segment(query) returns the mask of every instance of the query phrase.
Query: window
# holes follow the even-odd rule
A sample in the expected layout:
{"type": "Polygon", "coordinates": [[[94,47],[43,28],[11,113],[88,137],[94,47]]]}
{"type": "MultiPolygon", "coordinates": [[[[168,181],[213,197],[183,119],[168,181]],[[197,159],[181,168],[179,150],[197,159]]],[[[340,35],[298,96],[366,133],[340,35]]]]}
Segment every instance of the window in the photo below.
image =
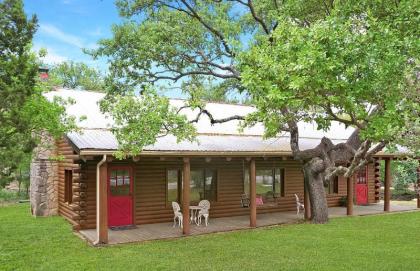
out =
{"type": "MultiPolygon", "coordinates": [[[[264,195],[271,195],[284,197],[285,193],[284,182],[284,168],[272,168],[270,169],[256,169],[256,193],[264,195]]],[[[249,170],[250,169],[246,168],[244,174],[244,193],[249,194],[249,170]]]]}
{"type": "Polygon", "coordinates": [[[190,201],[195,202],[205,199],[210,200],[217,201],[217,171],[210,169],[201,169],[199,170],[191,170],[190,197],[190,201]]]}
{"type": "Polygon", "coordinates": [[[335,176],[333,180],[331,180],[325,185],[324,186],[326,194],[338,194],[338,176],[335,176]]]}
{"type": "Polygon", "coordinates": [[[127,169],[117,169],[115,170],[111,170],[110,177],[110,195],[113,196],[129,196],[130,194],[130,188],[131,180],[130,171],[127,169]]]}
{"type": "Polygon", "coordinates": [[[72,203],[73,192],[72,188],[73,184],[72,170],[65,170],[64,173],[64,183],[65,181],[64,188],[64,201],[70,204],[72,203]]]}
{"type": "Polygon", "coordinates": [[[360,184],[367,184],[367,166],[366,166],[362,168],[358,171],[357,176],[357,183],[360,184]]]}
{"type": "Polygon", "coordinates": [[[177,202],[181,204],[182,196],[181,197],[182,183],[182,174],[181,170],[177,169],[169,169],[171,170],[167,170],[167,201],[170,202],[177,202]]]}

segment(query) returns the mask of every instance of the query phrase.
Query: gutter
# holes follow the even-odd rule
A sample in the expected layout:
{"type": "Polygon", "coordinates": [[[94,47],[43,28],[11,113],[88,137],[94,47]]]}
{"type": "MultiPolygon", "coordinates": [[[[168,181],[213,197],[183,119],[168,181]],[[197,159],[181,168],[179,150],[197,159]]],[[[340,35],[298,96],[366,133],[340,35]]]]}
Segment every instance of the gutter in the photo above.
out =
{"type": "MultiPolygon", "coordinates": [[[[263,152],[247,151],[142,151],[139,156],[185,156],[183,155],[192,156],[234,156],[238,157],[247,156],[292,156],[291,152],[285,151],[267,151],[263,152]]],[[[79,155],[84,156],[109,155],[115,154],[115,150],[81,150],[79,155]]]]}
{"type": "MultiPolygon", "coordinates": [[[[234,157],[255,156],[292,156],[292,153],[289,151],[267,151],[263,152],[259,151],[143,151],[139,154],[142,156],[199,156],[230,156],[234,157]]],[[[115,150],[94,150],[81,150],[79,155],[84,156],[110,155],[111,157],[115,152],[115,150]]],[[[385,158],[402,157],[407,156],[407,153],[398,152],[394,153],[389,153],[379,152],[372,156],[374,157],[381,158],[385,158]]]]}
{"type": "Polygon", "coordinates": [[[102,160],[98,162],[96,170],[96,211],[97,217],[96,221],[97,239],[94,243],[94,245],[96,245],[100,243],[99,236],[99,217],[100,190],[100,169],[101,165],[105,163],[108,155],[104,154],[102,160]]]}

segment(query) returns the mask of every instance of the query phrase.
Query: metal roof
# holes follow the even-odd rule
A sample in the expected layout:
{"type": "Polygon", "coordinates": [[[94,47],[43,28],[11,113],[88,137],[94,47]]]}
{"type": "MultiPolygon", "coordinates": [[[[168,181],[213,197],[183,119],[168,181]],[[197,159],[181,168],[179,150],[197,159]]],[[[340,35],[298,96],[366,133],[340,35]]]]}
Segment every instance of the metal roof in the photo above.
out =
{"type": "MultiPolygon", "coordinates": [[[[143,147],[145,152],[190,152],[223,153],[230,152],[234,153],[257,152],[261,154],[286,153],[291,153],[288,133],[273,139],[263,139],[264,129],[262,123],[240,131],[238,120],[225,123],[212,125],[205,115],[195,125],[198,133],[197,142],[182,141],[178,143],[175,137],[170,135],[158,138],[155,144],[143,147]]],[[[45,94],[48,99],[59,97],[65,99],[71,98],[75,103],[67,105],[66,110],[68,114],[74,116],[78,121],[78,125],[81,129],[81,133],[73,132],[67,134],[68,139],[81,151],[95,151],[99,154],[103,152],[111,152],[118,149],[118,142],[110,130],[113,126],[113,119],[99,110],[99,103],[105,94],[101,93],[60,88],[45,94]]],[[[301,150],[315,147],[325,135],[335,143],[343,142],[352,134],[353,128],[346,127],[338,122],[332,122],[331,128],[327,131],[316,130],[316,124],[308,123],[299,123],[300,145],[301,150]]],[[[214,118],[224,118],[235,114],[244,116],[255,111],[255,107],[222,103],[206,103],[206,109],[213,114],[214,118]]],[[[181,112],[189,119],[194,119],[198,112],[186,109],[181,112]]],[[[178,108],[185,104],[185,100],[175,99],[170,99],[171,105],[178,108]]]]}
{"type": "MultiPolygon", "coordinates": [[[[183,141],[177,143],[176,137],[169,135],[158,138],[155,144],[143,147],[145,151],[180,152],[247,152],[270,153],[276,152],[287,153],[291,153],[289,137],[282,137],[270,139],[264,139],[259,136],[218,135],[205,135],[201,134],[197,136],[197,142],[183,141]]],[[[85,150],[104,150],[113,151],[118,149],[118,143],[112,132],[108,130],[98,129],[91,130],[86,129],[79,133],[73,132],[66,135],[69,139],[80,151],[85,150]]],[[[317,138],[300,138],[300,145],[301,149],[307,149],[315,147],[321,140],[317,138]]],[[[334,140],[336,144],[344,140],[334,140]]]]}
{"type": "MultiPolygon", "coordinates": [[[[105,94],[101,93],[60,88],[45,95],[49,99],[53,99],[53,97],[59,97],[66,99],[71,98],[75,103],[67,106],[66,110],[68,114],[74,116],[78,119],[81,117],[85,117],[77,123],[80,128],[91,129],[108,129],[112,127],[114,123],[111,117],[101,112],[98,104],[105,94]]],[[[264,133],[264,128],[262,124],[258,124],[252,127],[244,129],[244,131],[239,131],[239,121],[232,121],[224,123],[212,125],[206,115],[201,117],[198,123],[194,124],[199,134],[216,134],[239,135],[258,135],[262,136],[264,133]]],[[[316,138],[321,138],[325,136],[334,139],[347,139],[351,134],[354,128],[346,128],[344,125],[337,122],[333,122],[329,131],[325,131],[317,130],[314,123],[298,123],[299,127],[299,133],[301,137],[316,138]]],[[[255,111],[254,107],[250,106],[222,103],[207,103],[206,108],[216,119],[221,118],[225,118],[235,114],[244,116],[255,111]]],[[[180,112],[185,115],[191,120],[196,118],[198,111],[186,109],[180,112]]],[[[172,106],[179,108],[185,104],[185,100],[175,99],[171,99],[170,102],[172,106]]]]}

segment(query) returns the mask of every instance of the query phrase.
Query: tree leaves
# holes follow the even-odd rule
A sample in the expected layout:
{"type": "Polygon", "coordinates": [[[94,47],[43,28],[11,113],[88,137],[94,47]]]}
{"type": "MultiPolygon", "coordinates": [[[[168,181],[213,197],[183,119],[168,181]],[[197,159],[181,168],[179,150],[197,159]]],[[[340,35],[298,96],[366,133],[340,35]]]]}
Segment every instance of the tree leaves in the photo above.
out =
{"type": "Polygon", "coordinates": [[[45,90],[45,85],[38,81],[38,61],[35,55],[31,50],[31,42],[36,29],[37,21],[35,15],[28,19],[23,10],[23,1],[5,0],[0,3],[0,124],[0,174],[11,174],[18,167],[22,166],[22,161],[28,161],[34,148],[40,143],[40,139],[47,134],[57,138],[62,136],[64,132],[74,128],[74,119],[66,117],[62,101],[56,101],[50,102],[42,95],[45,90]]]}
{"type": "Polygon", "coordinates": [[[115,100],[111,101],[106,99],[101,102],[101,110],[109,112],[110,116],[114,119],[115,125],[112,129],[119,143],[119,149],[116,153],[116,156],[121,159],[129,155],[138,155],[142,150],[144,146],[151,145],[155,143],[158,137],[169,134],[175,135],[178,141],[185,140],[194,140],[196,131],[193,125],[188,122],[187,118],[183,115],[178,114],[178,109],[170,105],[168,98],[160,96],[152,89],[148,88],[143,90],[141,98],[137,96],[133,93],[114,96],[115,100]]]}
{"type": "Polygon", "coordinates": [[[103,75],[96,69],[89,66],[82,62],[78,62],[68,61],[56,65],[51,68],[49,72],[49,79],[46,83],[52,86],[61,86],[67,88],[76,89],[80,88],[81,89],[93,91],[97,91],[101,92],[105,91],[105,84],[103,75]]]}

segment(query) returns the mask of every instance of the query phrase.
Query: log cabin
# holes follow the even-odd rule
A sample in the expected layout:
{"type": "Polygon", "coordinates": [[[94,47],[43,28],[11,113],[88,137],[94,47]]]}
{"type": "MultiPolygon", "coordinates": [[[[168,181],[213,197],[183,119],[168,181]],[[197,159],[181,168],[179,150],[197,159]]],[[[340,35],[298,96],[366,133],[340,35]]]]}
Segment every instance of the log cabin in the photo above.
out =
{"type": "MultiPolygon", "coordinates": [[[[256,214],[292,211],[296,209],[295,194],[309,206],[309,197],[305,191],[304,178],[300,162],[293,159],[287,134],[271,139],[263,139],[264,127],[257,125],[239,132],[237,121],[211,125],[206,117],[201,118],[196,125],[197,131],[197,142],[179,142],[171,135],[158,138],[155,144],[145,147],[140,155],[123,160],[116,159],[113,155],[118,148],[118,143],[111,130],[113,124],[111,118],[101,113],[98,104],[105,94],[78,90],[58,89],[45,95],[50,99],[56,96],[66,99],[71,98],[76,102],[66,108],[68,114],[77,118],[86,117],[78,123],[80,131],[67,133],[59,140],[45,139],[51,147],[37,149],[31,167],[31,211],[35,216],[61,215],[73,225],[74,230],[97,229],[97,243],[106,243],[108,239],[108,228],[167,222],[173,221],[172,202],[178,202],[184,210],[190,205],[206,198],[211,202],[211,218],[250,215],[250,227],[256,227],[256,214]],[[250,206],[244,207],[241,203],[242,195],[250,195],[250,206]],[[261,197],[265,203],[261,206],[256,206],[256,197],[261,197]]],[[[347,199],[347,214],[352,215],[353,202],[358,205],[368,205],[379,201],[380,178],[379,173],[379,159],[386,160],[385,189],[385,211],[389,210],[390,188],[390,162],[393,155],[379,152],[368,166],[349,179],[339,177],[324,185],[329,207],[338,206],[347,199]]],[[[300,146],[304,149],[315,147],[324,135],[336,142],[345,141],[353,130],[334,122],[329,132],[319,131],[311,124],[300,124],[300,146]]],[[[222,103],[208,103],[206,107],[217,119],[233,114],[245,115],[255,110],[250,106],[222,103]]],[[[188,212],[184,212],[183,233],[189,234],[188,212]]],[[[178,107],[183,105],[182,100],[172,99],[171,104],[178,107]]],[[[196,112],[186,112],[188,118],[195,118],[196,112]]],[[[304,216],[309,217],[309,207],[304,216]]]]}

